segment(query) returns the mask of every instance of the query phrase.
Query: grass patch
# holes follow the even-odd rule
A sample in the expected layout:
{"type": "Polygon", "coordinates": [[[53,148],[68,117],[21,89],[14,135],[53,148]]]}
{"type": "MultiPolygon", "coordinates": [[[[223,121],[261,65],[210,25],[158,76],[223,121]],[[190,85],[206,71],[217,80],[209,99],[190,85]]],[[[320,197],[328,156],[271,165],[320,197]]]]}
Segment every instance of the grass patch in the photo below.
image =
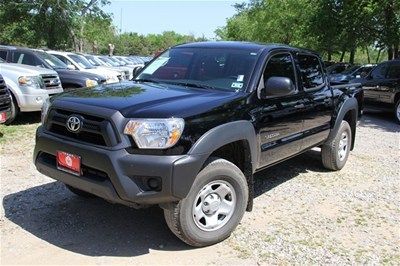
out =
{"type": "Polygon", "coordinates": [[[0,127],[0,144],[4,144],[10,142],[23,139],[34,138],[35,136],[35,132],[40,123],[40,113],[22,113],[11,125],[7,125],[1,124],[0,127]]]}

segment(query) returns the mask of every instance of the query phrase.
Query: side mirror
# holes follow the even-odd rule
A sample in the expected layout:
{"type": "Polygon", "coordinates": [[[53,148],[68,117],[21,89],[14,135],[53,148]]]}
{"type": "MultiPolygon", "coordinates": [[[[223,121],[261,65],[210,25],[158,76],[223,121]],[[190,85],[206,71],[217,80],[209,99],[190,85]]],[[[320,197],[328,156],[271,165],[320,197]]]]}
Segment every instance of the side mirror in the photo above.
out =
{"type": "Polygon", "coordinates": [[[284,77],[271,77],[265,82],[264,87],[261,91],[260,96],[263,99],[267,97],[275,97],[280,96],[291,95],[295,94],[296,90],[296,89],[293,83],[290,78],[284,77]]]}
{"type": "Polygon", "coordinates": [[[139,72],[144,68],[142,67],[136,67],[133,71],[133,77],[136,77],[139,72]]]}
{"type": "Polygon", "coordinates": [[[76,67],[74,65],[70,64],[69,65],[68,63],[67,68],[71,70],[76,70],[76,67]]]}

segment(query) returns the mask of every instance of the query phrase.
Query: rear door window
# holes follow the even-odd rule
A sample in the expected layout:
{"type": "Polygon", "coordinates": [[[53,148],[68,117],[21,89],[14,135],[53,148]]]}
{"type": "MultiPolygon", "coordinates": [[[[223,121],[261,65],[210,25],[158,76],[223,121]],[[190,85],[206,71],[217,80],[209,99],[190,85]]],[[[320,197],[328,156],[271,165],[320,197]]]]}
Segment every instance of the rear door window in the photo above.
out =
{"type": "Polygon", "coordinates": [[[7,51],[3,50],[0,50],[0,58],[6,61],[7,59],[7,51]]]}
{"type": "Polygon", "coordinates": [[[372,79],[383,79],[387,76],[386,75],[388,68],[388,64],[386,63],[385,63],[378,65],[373,71],[372,69],[371,75],[372,79]]]}
{"type": "Polygon", "coordinates": [[[389,79],[399,79],[400,77],[400,64],[392,64],[389,69],[388,74],[389,75],[387,75],[389,79]]]}
{"type": "Polygon", "coordinates": [[[310,90],[317,89],[321,88],[324,84],[324,77],[322,69],[322,66],[318,57],[311,55],[305,55],[300,54],[298,57],[302,82],[302,83],[304,90],[310,90]]]}

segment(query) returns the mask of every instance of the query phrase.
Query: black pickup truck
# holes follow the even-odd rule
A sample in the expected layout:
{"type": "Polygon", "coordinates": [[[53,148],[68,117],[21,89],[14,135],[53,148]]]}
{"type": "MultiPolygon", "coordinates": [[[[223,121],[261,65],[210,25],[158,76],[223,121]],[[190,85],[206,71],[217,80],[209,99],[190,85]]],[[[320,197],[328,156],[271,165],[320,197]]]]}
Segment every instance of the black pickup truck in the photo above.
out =
{"type": "Polygon", "coordinates": [[[5,123],[8,118],[10,117],[11,99],[10,94],[7,87],[5,82],[2,76],[0,74],[0,124],[3,123],[5,123]]]}
{"type": "Polygon", "coordinates": [[[268,45],[240,42],[201,42],[175,46],[169,49],[150,62],[132,81],[100,86],[90,90],[75,90],[53,98],[43,107],[42,124],[37,131],[33,161],[40,172],[64,183],[74,193],[83,196],[95,195],[114,203],[119,203],[138,208],[144,206],[156,204],[163,208],[166,221],[173,233],[189,245],[202,246],[214,244],[228,237],[238,224],[246,210],[251,211],[253,200],[253,174],[317,146],[321,147],[322,164],[328,169],[341,170],[354,146],[358,109],[357,94],[361,92],[359,88],[331,87],[324,72],[321,58],[312,51],[281,45],[268,45]]]}

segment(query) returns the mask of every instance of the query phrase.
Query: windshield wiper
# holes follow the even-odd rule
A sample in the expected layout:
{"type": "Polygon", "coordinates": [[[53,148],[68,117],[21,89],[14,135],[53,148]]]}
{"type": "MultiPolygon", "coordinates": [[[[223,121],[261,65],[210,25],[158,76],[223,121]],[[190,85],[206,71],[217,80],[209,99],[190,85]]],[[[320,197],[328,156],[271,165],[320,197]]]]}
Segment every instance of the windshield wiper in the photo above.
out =
{"type": "Polygon", "coordinates": [[[205,89],[219,89],[217,88],[212,86],[201,84],[185,82],[166,82],[166,83],[174,85],[178,85],[183,86],[196,88],[205,89]]]}
{"type": "Polygon", "coordinates": [[[151,79],[135,79],[132,81],[143,82],[150,82],[155,83],[159,83],[161,82],[151,79]]]}

